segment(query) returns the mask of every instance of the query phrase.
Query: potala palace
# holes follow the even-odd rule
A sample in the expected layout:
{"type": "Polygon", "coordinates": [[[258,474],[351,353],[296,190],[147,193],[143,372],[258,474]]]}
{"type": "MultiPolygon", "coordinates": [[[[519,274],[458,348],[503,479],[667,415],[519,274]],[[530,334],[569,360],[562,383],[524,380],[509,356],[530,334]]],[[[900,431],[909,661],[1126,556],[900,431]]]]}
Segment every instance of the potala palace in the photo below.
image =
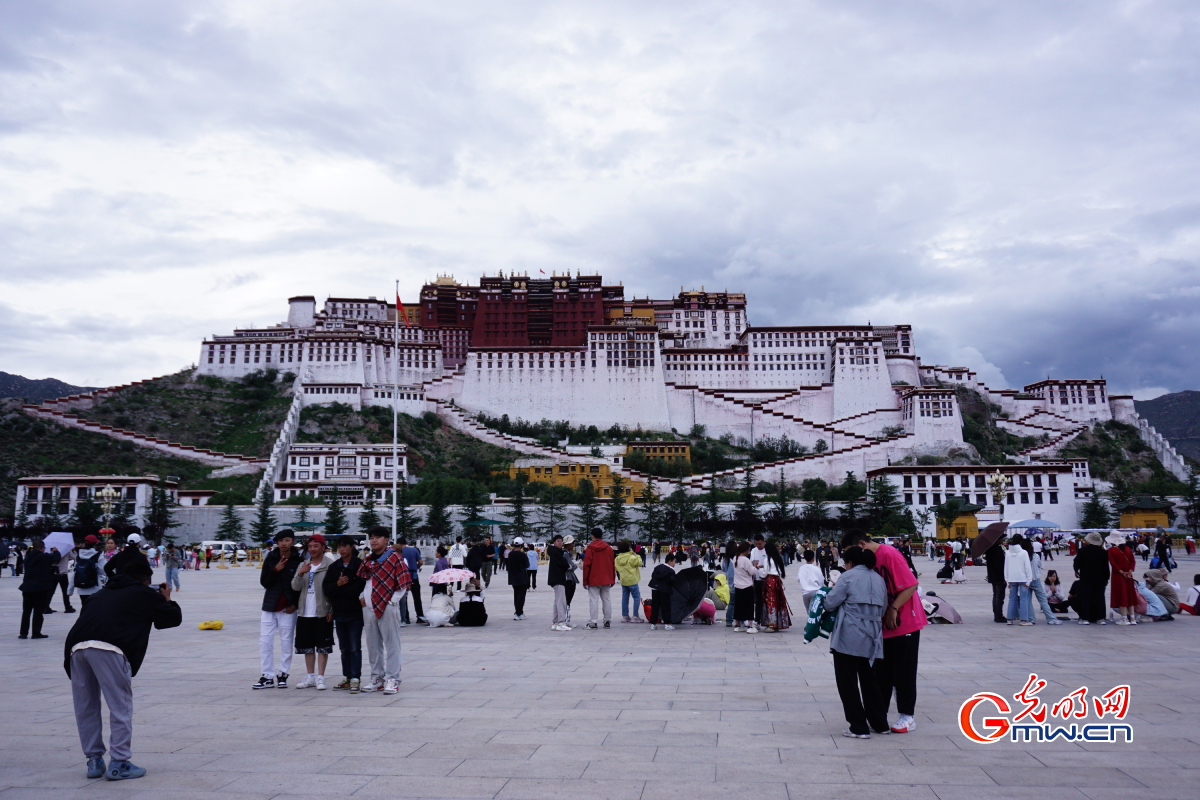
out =
{"type": "MultiPolygon", "coordinates": [[[[296,374],[296,405],[340,402],[356,407],[397,403],[405,414],[431,411],[472,434],[540,456],[544,448],[485,430],[470,418],[478,413],[531,420],[567,420],[574,424],[685,431],[702,424],[709,436],[730,435],[748,440],[784,436],[809,448],[809,454],[780,463],[752,466],[756,479],[777,480],[782,468],[789,483],[816,476],[835,483],[847,473],[903,476],[895,465],[920,456],[958,456],[968,464],[973,454],[964,442],[956,387],[968,387],[999,408],[997,425],[1019,436],[1038,436],[1042,444],[1008,457],[1066,482],[1057,487],[1074,505],[1076,468],[1054,458],[1061,448],[1088,425],[1112,419],[1135,424],[1166,468],[1183,479],[1189,473],[1180,455],[1135,413],[1132,396],[1109,394],[1104,379],[1048,379],[1016,390],[987,387],[969,367],[923,364],[911,325],[804,325],[765,327],[753,326],[744,293],[681,290],[674,299],[627,298],[624,287],[605,285],[600,276],[498,275],[468,287],[444,276],[422,287],[417,302],[400,306],[399,334],[395,334],[397,304],[375,298],[328,298],[320,308],[314,296],[291,297],[286,321],[270,327],[241,329],[203,341],[196,372],[233,379],[269,367],[296,374]]],[[[694,475],[685,483],[700,492],[721,475],[694,475]]],[[[284,458],[291,444],[287,426],[275,453],[284,458]]],[[[269,483],[281,476],[274,462],[266,473],[269,483]]],[[[963,486],[972,478],[964,467],[963,486]]]]}

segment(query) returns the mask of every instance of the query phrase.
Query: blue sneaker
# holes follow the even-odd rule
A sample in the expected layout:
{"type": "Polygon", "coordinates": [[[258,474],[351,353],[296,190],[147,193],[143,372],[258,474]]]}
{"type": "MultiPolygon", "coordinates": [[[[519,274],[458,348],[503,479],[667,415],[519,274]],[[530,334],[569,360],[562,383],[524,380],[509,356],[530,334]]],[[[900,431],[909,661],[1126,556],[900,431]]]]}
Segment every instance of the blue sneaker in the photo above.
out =
{"type": "Polygon", "coordinates": [[[97,757],[88,760],[87,769],[87,778],[92,779],[96,779],[104,776],[106,769],[103,758],[97,757]]]}
{"type": "Polygon", "coordinates": [[[109,780],[122,780],[139,778],[147,774],[145,769],[134,765],[128,761],[122,761],[111,763],[104,777],[109,780]]]}

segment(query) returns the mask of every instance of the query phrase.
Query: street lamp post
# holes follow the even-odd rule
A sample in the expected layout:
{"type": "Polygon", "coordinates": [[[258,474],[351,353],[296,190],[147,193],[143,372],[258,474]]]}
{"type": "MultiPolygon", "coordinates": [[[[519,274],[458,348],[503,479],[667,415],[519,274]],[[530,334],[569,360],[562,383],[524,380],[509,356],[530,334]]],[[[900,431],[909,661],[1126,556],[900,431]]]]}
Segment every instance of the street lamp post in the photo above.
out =
{"type": "Polygon", "coordinates": [[[120,492],[114,489],[111,485],[107,485],[105,488],[96,492],[96,497],[100,499],[101,507],[104,513],[104,527],[99,533],[104,536],[110,536],[115,534],[115,530],[110,527],[110,519],[115,498],[120,497],[120,492]]]}
{"type": "Polygon", "coordinates": [[[1004,511],[1004,497],[1012,487],[1012,482],[1010,477],[1002,474],[998,468],[995,473],[989,476],[986,481],[995,502],[999,508],[999,521],[1003,521],[1004,511]]]}

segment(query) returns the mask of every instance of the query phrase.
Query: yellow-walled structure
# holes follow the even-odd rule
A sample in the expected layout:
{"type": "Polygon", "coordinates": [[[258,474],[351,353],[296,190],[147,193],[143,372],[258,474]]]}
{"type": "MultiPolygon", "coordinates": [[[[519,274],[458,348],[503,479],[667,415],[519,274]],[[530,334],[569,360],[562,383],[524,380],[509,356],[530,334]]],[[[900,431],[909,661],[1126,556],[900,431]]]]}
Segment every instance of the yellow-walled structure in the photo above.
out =
{"type": "Polygon", "coordinates": [[[1130,500],[1116,507],[1120,515],[1120,528],[1152,528],[1159,526],[1166,528],[1170,526],[1168,510],[1174,506],[1171,502],[1157,500],[1151,495],[1139,494],[1133,496],[1130,500]]]}
{"type": "MultiPolygon", "coordinates": [[[[525,475],[530,482],[540,482],[561,486],[565,486],[578,491],[580,480],[587,479],[594,485],[597,498],[612,499],[613,476],[610,465],[604,464],[595,464],[566,461],[553,462],[522,459],[509,466],[507,473],[510,479],[515,479],[519,473],[525,475]]],[[[626,480],[621,487],[625,503],[636,503],[645,488],[645,482],[626,480]]]]}

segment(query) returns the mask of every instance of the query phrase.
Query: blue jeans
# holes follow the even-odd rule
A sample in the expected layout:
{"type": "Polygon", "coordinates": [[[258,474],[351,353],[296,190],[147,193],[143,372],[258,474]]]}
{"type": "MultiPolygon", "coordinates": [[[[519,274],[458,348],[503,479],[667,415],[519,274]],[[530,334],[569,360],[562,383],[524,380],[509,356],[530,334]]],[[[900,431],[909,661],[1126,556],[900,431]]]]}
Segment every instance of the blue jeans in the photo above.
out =
{"type": "Polygon", "coordinates": [[[338,618],[334,620],[335,630],[341,655],[343,676],[348,679],[361,679],[362,659],[362,635],[364,627],[364,618],[360,615],[356,617],[338,618]]]}
{"type": "Polygon", "coordinates": [[[1013,620],[1018,618],[1023,621],[1032,621],[1031,592],[1030,588],[1027,584],[1017,583],[1009,583],[1009,602],[1007,614],[1007,620],[1013,620]]]}
{"type": "Polygon", "coordinates": [[[630,596],[634,601],[634,611],[632,616],[636,617],[641,616],[640,612],[642,605],[640,590],[640,586],[636,584],[632,586],[622,586],[621,612],[623,617],[627,617],[631,616],[628,609],[630,596]]]}
{"type": "Polygon", "coordinates": [[[166,582],[168,586],[176,589],[180,589],[179,574],[179,567],[168,567],[166,570],[166,582]]]}
{"type": "MultiPolygon", "coordinates": [[[[1050,606],[1045,593],[1044,586],[1039,578],[1035,578],[1031,585],[1031,589],[1033,594],[1033,599],[1037,601],[1048,623],[1057,620],[1057,618],[1050,606]]],[[[1032,609],[1031,603],[1030,618],[1036,615],[1036,611],[1032,609]]]]}
{"type": "Polygon", "coordinates": [[[737,590],[729,583],[729,600],[726,609],[726,613],[725,617],[726,627],[733,627],[734,623],[734,614],[736,595],[737,590]]]}

